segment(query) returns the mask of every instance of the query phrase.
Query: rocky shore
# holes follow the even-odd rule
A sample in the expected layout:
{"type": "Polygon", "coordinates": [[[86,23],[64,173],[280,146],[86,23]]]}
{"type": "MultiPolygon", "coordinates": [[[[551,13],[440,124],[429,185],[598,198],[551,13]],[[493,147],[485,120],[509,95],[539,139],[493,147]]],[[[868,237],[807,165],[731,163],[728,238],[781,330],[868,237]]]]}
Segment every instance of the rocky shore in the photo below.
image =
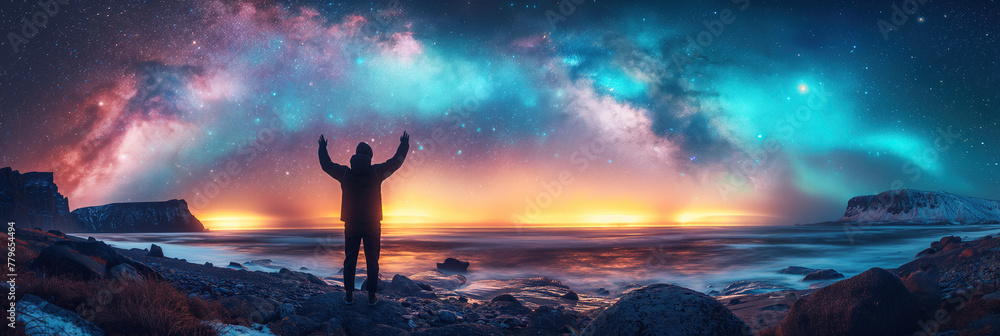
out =
{"type": "Polygon", "coordinates": [[[17,292],[22,314],[17,334],[69,334],[76,335],[176,333],[214,335],[641,335],[1000,335],[1000,297],[997,292],[1000,264],[1000,238],[986,237],[964,242],[960,237],[946,237],[931,244],[912,261],[894,269],[874,268],[846,280],[837,271],[790,267],[776,272],[801,275],[816,284],[814,289],[794,290],[751,281],[735,283],[709,295],[674,285],[658,284],[589,292],[570,288],[554,279],[540,278],[469,281],[461,274],[468,265],[456,260],[438,265],[441,269],[380,279],[381,303],[368,307],[361,294],[353,305],[345,305],[338,276],[322,279],[302,270],[275,268],[275,272],[249,271],[244,264],[269,265],[269,260],[234,262],[229,265],[195,264],[168,256],[155,244],[147,249],[121,250],[95,240],[86,240],[51,232],[17,229],[18,242],[19,272],[28,283],[20,282],[17,292]],[[175,316],[188,324],[160,324],[158,316],[175,316]],[[91,289],[82,293],[69,293],[82,288],[91,289]],[[139,318],[126,316],[139,310],[139,318]],[[155,289],[156,297],[143,295],[155,289]]]}

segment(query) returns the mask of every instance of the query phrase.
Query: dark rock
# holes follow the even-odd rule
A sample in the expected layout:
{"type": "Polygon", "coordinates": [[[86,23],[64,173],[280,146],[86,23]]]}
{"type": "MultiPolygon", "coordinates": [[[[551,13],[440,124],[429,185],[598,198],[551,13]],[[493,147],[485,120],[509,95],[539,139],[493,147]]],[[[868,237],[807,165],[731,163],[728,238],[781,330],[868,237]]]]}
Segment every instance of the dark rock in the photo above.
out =
{"type": "Polygon", "coordinates": [[[352,305],[347,305],[343,303],[344,292],[330,292],[313,296],[305,300],[298,310],[307,317],[315,321],[325,321],[335,317],[348,335],[361,335],[381,324],[405,330],[410,329],[407,321],[402,317],[409,313],[394,300],[383,300],[375,306],[369,306],[361,303],[358,299],[363,296],[356,295],[356,303],[352,305]]]}
{"type": "Polygon", "coordinates": [[[978,253],[975,249],[970,247],[963,250],[960,255],[960,258],[970,258],[976,256],[978,253]]]}
{"type": "Polygon", "coordinates": [[[205,262],[204,266],[213,267],[215,266],[210,262],[205,262]]]}
{"type": "Polygon", "coordinates": [[[123,281],[133,281],[142,282],[143,278],[138,272],[135,268],[128,264],[124,263],[118,265],[111,268],[108,274],[112,280],[113,279],[123,281]]]}
{"type": "Polygon", "coordinates": [[[79,208],[71,212],[78,227],[85,232],[200,232],[206,230],[201,222],[189,211],[187,203],[183,200],[178,199],[161,202],[149,202],[115,203],[99,206],[79,208]]]}
{"type": "Polygon", "coordinates": [[[844,278],[844,275],[832,269],[825,269],[823,270],[818,270],[810,273],[805,276],[801,281],[807,281],[828,280],[833,279],[844,278]]]}
{"type": "Polygon", "coordinates": [[[778,273],[784,274],[805,275],[818,270],[816,269],[809,268],[798,266],[790,266],[778,271],[778,273]]]}
{"type": "Polygon", "coordinates": [[[61,237],[65,237],[65,234],[62,232],[58,230],[48,230],[47,232],[56,236],[61,237]]]}
{"type": "Polygon", "coordinates": [[[99,263],[90,257],[74,252],[68,247],[64,245],[53,245],[43,249],[35,260],[32,261],[31,267],[44,272],[48,275],[64,275],[75,278],[87,280],[104,278],[106,275],[105,265],[99,263]]]}
{"type": "Polygon", "coordinates": [[[456,322],[457,322],[457,315],[453,312],[446,310],[442,310],[437,313],[437,317],[440,322],[447,324],[452,324],[456,322]]]}
{"type": "Polygon", "coordinates": [[[161,247],[155,244],[151,244],[150,250],[147,255],[148,256],[153,257],[164,258],[165,257],[161,247]]]}
{"type": "Polygon", "coordinates": [[[437,270],[445,274],[466,274],[468,270],[470,263],[468,262],[463,262],[453,258],[448,258],[442,263],[437,263],[437,270]]]}
{"type": "Polygon", "coordinates": [[[73,335],[80,336],[103,336],[104,332],[95,325],[76,314],[72,312],[51,304],[42,299],[30,294],[25,294],[21,299],[17,301],[17,310],[23,314],[27,314],[32,317],[25,319],[23,317],[19,320],[24,322],[24,330],[30,335],[63,335],[67,333],[67,330],[74,330],[73,335]]]}
{"type": "Polygon", "coordinates": [[[606,296],[610,295],[610,291],[604,288],[598,288],[596,292],[597,295],[606,296]]]}
{"type": "Polygon", "coordinates": [[[954,236],[947,236],[942,238],[937,242],[932,242],[931,247],[938,251],[944,251],[952,249],[956,247],[963,242],[960,237],[954,236]]]}
{"type": "Polygon", "coordinates": [[[566,299],[575,301],[579,300],[579,298],[578,294],[573,291],[570,291],[565,294],[561,296],[561,297],[566,299]]]}
{"type": "Polygon", "coordinates": [[[284,304],[279,305],[277,309],[276,313],[279,318],[284,318],[290,316],[295,315],[295,310],[294,306],[290,303],[282,303],[284,304]]]}
{"type": "Polygon", "coordinates": [[[928,248],[924,250],[923,250],[916,255],[917,258],[927,255],[933,254],[937,252],[934,248],[928,248]]]}
{"type": "Polygon", "coordinates": [[[302,268],[301,266],[299,270],[302,271],[306,271],[310,270],[308,268],[303,266],[302,268]]]}
{"type": "Polygon", "coordinates": [[[58,241],[53,244],[65,246],[82,254],[101,260],[105,261],[105,271],[109,270],[113,267],[122,264],[128,264],[138,271],[145,279],[158,280],[164,280],[165,278],[152,268],[120,253],[114,248],[101,241],[94,240],[90,241],[85,242],[75,241],[58,241]]]}
{"type": "Polygon", "coordinates": [[[412,333],[411,336],[499,336],[508,335],[508,333],[497,327],[487,324],[467,324],[460,324],[428,329],[412,333]]]}
{"type": "Polygon", "coordinates": [[[43,230],[56,230],[64,232],[80,232],[70,212],[67,198],[60,194],[56,185],[53,181],[53,172],[30,172],[22,174],[8,167],[0,169],[0,219],[1,223],[15,222],[20,227],[36,227],[43,230]]]}
{"type": "Polygon", "coordinates": [[[508,302],[519,303],[519,302],[516,298],[511,295],[507,294],[504,294],[497,296],[492,299],[491,302],[508,302]]]}
{"type": "Polygon", "coordinates": [[[557,332],[561,332],[567,326],[574,328],[576,328],[575,317],[558,310],[545,306],[539,306],[530,316],[530,321],[528,325],[529,328],[533,328],[557,332]]]}
{"type": "Polygon", "coordinates": [[[234,262],[230,262],[230,264],[226,267],[231,268],[239,269],[243,270],[247,270],[247,268],[241,264],[234,262]]]}
{"type": "Polygon", "coordinates": [[[939,307],[941,291],[936,275],[926,271],[916,271],[901,279],[903,284],[913,295],[913,297],[919,307],[923,310],[925,314],[934,312],[939,307]]]}
{"type": "Polygon", "coordinates": [[[281,268],[277,274],[278,277],[286,279],[304,282],[305,282],[309,281],[304,277],[286,268],[281,268]]]}
{"type": "Polygon", "coordinates": [[[396,274],[391,281],[386,287],[385,289],[390,292],[403,296],[410,296],[416,294],[422,290],[418,284],[406,277],[398,274],[396,274]]]}
{"type": "Polygon", "coordinates": [[[304,336],[320,328],[320,324],[308,318],[298,315],[290,315],[292,316],[285,317],[268,325],[269,329],[282,336],[304,336]]]}
{"type": "Polygon", "coordinates": [[[845,335],[874,336],[909,335],[917,329],[918,310],[914,298],[899,279],[887,271],[880,268],[873,268],[856,276],[838,282],[820,289],[806,297],[796,301],[776,330],[777,336],[796,336],[800,335],[821,336],[845,335]]]}
{"type": "Polygon", "coordinates": [[[429,291],[433,291],[434,290],[433,287],[427,284],[420,282],[415,282],[421,290],[429,291]]]}
{"type": "Polygon", "coordinates": [[[602,313],[583,331],[582,335],[683,335],[687,336],[702,335],[750,335],[750,327],[738,318],[728,309],[716,300],[704,294],[688,289],[672,285],[655,284],[632,291],[602,313]]]}
{"type": "Polygon", "coordinates": [[[238,296],[227,297],[219,300],[220,304],[229,311],[231,316],[235,318],[246,318],[255,323],[265,324],[278,318],[275,304],[265,299],[251,295],[236,295],[238,296]]]}

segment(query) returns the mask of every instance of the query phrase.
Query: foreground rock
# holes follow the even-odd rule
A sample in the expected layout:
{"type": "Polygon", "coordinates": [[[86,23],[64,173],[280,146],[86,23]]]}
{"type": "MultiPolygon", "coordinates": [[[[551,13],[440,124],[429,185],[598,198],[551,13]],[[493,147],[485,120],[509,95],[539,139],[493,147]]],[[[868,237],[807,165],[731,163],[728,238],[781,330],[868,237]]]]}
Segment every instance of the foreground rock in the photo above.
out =
{"type": "Polygon", "coordinates": [[[105,267],[93,259],[70,250],[67,246],[61,245],[55,245],[44,248],[40,253],[38,257],[31,263],[31,268],[52,275],[63,275],[84,280],[101,279],[106,276],[106,272],[105,267]]]}
{"type": "MultiPolygon", "coordinates": [[[[406,330],[412,329],[403,317],[409,313],[395,301],[385,300],[374,306],[370,306],[357,301],[354,305],[348,305],[343,302],[344,292],[331,292],[313,296],[306,300],[299,311],[312,321],[319,321],[323,322],[335,320],[348,335],[362,335],[379,325],[406,330]]],[[[356,299],[362,297],[356,295],[356,299]]]]}
{"type": "Polygon", "coordinates": [[[909,335],[916,330],[918,315],[916,303],[912,295],[898,278],[882,268],[873,268],[856,276],[838,282],[818,290],[810,295],[795,302],[787,315],[777,328],[776,335],[783,336],[832,336],[839,335],[876,336],[909,335]]]}
{"type": "Polygon", "coordinates": [[[24,330],[31,335],[52,335],[75,336],[97,336],[105,334],[97,326],[74,313],[51,304],[42,299],[30,294],[25,294],[17,303],[20,321],[24,322],[24,330]]]}
{"type": "Polygon", "coordinates": [[[632,291],[602,313],[583,331],[583,335],[670,335],[685,336],[706,335],[749,335],[750,330],[746,323],[737,318],[731,311],[714,299],[704,294],[688,289],[672,285],[655,284],[632,291]]]}

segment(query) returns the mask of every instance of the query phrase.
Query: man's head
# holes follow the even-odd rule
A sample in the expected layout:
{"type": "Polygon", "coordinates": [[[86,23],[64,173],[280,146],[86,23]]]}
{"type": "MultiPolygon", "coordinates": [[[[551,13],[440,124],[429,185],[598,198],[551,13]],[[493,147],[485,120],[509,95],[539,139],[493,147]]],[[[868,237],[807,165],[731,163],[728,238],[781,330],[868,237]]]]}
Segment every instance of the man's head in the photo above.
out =
{"type": "Polygon", "coordinates": [[[373,157],[373,151],[372,149],[368,144],[364,142],[360,142],[357,147],[356,150],[356,154],[359,155],[364,155],[369,157],[373,157]]]}

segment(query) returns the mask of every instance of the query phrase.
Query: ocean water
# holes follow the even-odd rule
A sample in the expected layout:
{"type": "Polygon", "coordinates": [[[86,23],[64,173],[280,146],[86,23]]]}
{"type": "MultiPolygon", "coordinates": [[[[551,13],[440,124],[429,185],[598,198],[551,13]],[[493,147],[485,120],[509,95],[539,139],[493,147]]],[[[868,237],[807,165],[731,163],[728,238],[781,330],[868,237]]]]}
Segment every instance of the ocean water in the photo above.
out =
{"type": "MultiPolygon", "coordinates": [[[[916,254],[944,235],[954,235],[969,239],[1000,233],[1000,225],[966,226],[942,225],[857,227],[834,225],[830,226],[745,226],[562,228],[487,228],[383,229],[380,263],[382,278],[390,278],[395,274],[408,275],[433,269],[448,256],[471,262],[469,281],[489,279],[498,280],[525,277],[545,276],[561,281],[580,293],[591,293],[598,288],[616,289],[629,284],[671,283],[705,292],[722,289],[732,282],[746,280],[765,281],[790,288],[805,289],[810,283],[800,281],[803,276],[779,274],[777,270],[790,266],[834,269],[849,277],[873,267],[894,268],[913,259],[916,254]]],[[[333,276],[341,269],[343,260],[343,230],[325,230],[288,230],[220,231],[193,233],[154,233],[78,234],[82,237],[92,236],[120,248],[148,248],[152,242],[163,247],[165,255],[199,263],[210,262],[219,267],[259,259],[272,259],[273,266],[249,265],[250,269],[273,272],[282,266],[296,271],[301,267],[320,277],[333,276]]]]}

